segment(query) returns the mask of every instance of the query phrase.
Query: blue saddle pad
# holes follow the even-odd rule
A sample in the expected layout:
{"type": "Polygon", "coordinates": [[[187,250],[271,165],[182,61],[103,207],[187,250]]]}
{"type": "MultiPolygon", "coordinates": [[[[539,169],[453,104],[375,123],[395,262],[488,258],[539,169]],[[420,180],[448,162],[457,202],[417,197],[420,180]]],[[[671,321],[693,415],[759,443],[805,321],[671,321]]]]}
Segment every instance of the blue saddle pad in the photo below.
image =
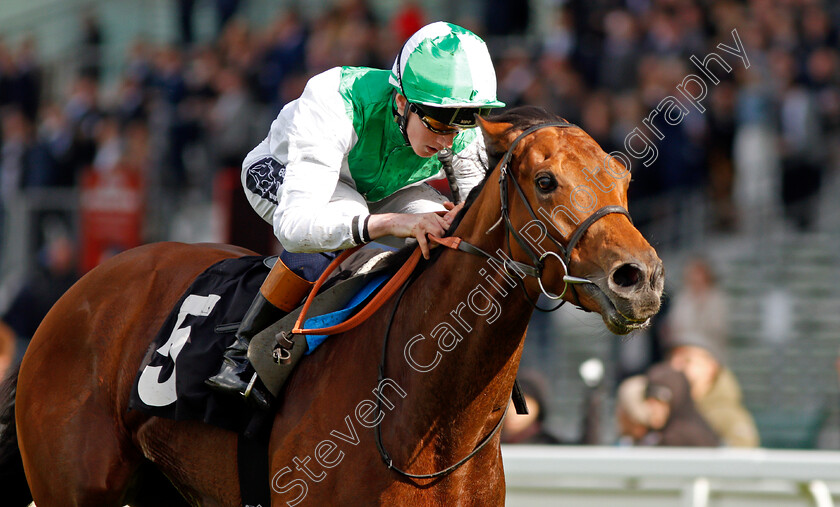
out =
{"type": "MultiPolygon", "coordinates": [[[[389,278],[385,275],[379,275],[368,282],[362,290],[358,293],[341,309],[324,315],[308,318],[303,325],[302,329],[314,329],[332,326],[339,324],[355,314],[361,304],[389,278]]],[[[329,335],[306,335],[308,348],[307,355],[312,353],[329,335]]]]}

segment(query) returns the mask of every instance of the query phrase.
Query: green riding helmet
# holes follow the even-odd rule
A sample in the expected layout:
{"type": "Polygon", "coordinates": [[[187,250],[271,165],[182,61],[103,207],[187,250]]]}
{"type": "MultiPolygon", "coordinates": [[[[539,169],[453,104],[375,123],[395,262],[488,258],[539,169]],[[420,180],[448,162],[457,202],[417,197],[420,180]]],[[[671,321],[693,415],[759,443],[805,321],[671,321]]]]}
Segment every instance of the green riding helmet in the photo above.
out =
{"type": "Polygon", "coordinates": [[[454,24],[443,22],[435,22],[420,29],[406,41],[393,66],[389,81],[410,103],[419,105],[423,112],[445,124],[465,128],[473,127],[476,123],[475,114],[482,116],[488,114],[490,109],[506,106],[496,98],[496,74],[485,42],[472,32],[454,24]]]}

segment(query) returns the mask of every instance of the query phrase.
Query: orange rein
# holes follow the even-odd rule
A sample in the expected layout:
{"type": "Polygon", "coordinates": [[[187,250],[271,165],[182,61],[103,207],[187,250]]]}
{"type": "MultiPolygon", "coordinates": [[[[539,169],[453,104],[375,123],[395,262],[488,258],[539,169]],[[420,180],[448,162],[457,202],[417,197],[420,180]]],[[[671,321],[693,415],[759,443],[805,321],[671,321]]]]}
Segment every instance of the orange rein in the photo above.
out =
{"type": "MultiPolygon", "coordinates": [[[[336,267],[363,246],[359,245],[345,251],[332,261],[313,286],[296,321],[292,330],[292,334],[311,335],[331,335],[341,333],[357,327],[377,311],[385,302],[391,298],[406,281],[418,263],[421,252],[419,245],[407,261],[363,309],[344,322],[330,327],[314,329],[302,329],[301,327],[306,318],[310,306],[324,282],[336,267]]],[[[455,237],[439,238],[429,234],[430,240],[438,244],[457,250],[462,239],[455,237]]]]}

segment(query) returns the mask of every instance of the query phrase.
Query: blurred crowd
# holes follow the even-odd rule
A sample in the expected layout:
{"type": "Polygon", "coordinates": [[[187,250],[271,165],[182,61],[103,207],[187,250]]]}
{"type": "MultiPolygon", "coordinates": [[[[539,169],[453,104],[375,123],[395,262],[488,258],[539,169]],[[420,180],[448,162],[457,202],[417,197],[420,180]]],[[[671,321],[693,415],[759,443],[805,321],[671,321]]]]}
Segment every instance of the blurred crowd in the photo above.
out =
{"type": "MultiPolygon", "coordinates": [[[[697,192],[710,202],[720,227],[732,227],[736,217],[786,208],[796,224],[807,228],[814,216],[806,206],[796,206],[814,194],[834,162],[830,140],[836,138],[840,124],[840,91],[838,87],[838,32],[840,9],[834,3],[812,0],[701,1],[697,0],[599,1],[570,0],[556,5],[550,27],[539,37],[528,19],[528,3],[493,0],[480,15],[456,20],[487,38],[496,61],[500,98],[510,105],[540,105],[584,127],[607,151],[624,150],[624,138],[689,74],[699,72],[688,60],[717,50],[717,43],[732,44],[732,29],[737,30],[749,60],[749,69],[736,60],[733,73],[717,72],[721,82],[709,88],[702,114],[695,112],[674,127],[658,121],[657,159],[649,168],[636,163],[631,199],[672,195],[697,192]]],[[[85,13],[79,42],[78,74],[58,96],[45,96],[44,70],[37,54],[37,42],[29,37],[13,47],[0,40],[0,199],[23,189],[46,186],[73,186],[86,167],[102,172],[121,165],[143,172],[151,182],[178,197],[193,190],[207,196],[215,172],[224,167],[238,167],[242,158],[265,134],[269,123],[284,104],[298,96],[308,77],[339,64],[388,68],[402,41],[434,16],[417,3],[407,2],[388,20],[379,19],[365,0],[343,0],[310,20],[291,9],[279,8],[274,20],[255,28],[236,16],[240,1],[218,1],[218,36],[206,43],[195,42],[192,32],[194,1],[180,0],[174,4],[181,27],[179,39],[167,45],[138,40],[127,49],[116,79],[102,79],[104,31],[94,11],[85,13]]],[[[659,206],[656,213],[669,214],[668,206],[659,206]]]]}
{"type": "Polygon", "coordinates": [[[690,61],[692,54],[701,60],[713,51],[724,56],[734,70],[730,74],[711,65],[721,82],[708,88],[708,96],[702,100],[703,114],[692,109],[678,126],[662,125],[663,140],[647,134],[657,145],[658,157],[651,167],[634,166],[631,199],[677,194],[684,201],[687,192],[698,192],[710,205],[719,228],[749,228],[755,214],[786,216],[793,225],[805,228],[813,226],[813,211],[808,204],[824,177],[837,166],[837,154],[831,147],[840,126],[840,90],[838,86],[838,34],[840,7],[834,2],[814,0],[775,0],[727,1],[655,0],[651,1],[571,1],[558,11],[551,31],[543,38],[539,52],[512,45],[498,53],[502,99],[511,104],[539,104],[580,124],[609,152],[614,149],[624,150],[624,139],[668,95],[680,97],[675,88],[688,74],[703,75],[690,61]],[[718,48],[719,42],[733,47],[732,31],[736,29],[750,63],[748,67],[718,48]]]}
{"type": "MultiPolygon", "coordinates": [[[[539,105],[580,125],[608,151],[623,150],[625,138],[688,75],[699,72],[688,59],[717,51],[731,62],[734,72],[717,73],[722,82],[709,87],[702,114],[694,110],[677,125],[658,124],[665,139],[654,139],[659,156],[650,167],[634,166],[631,199],[636,205],[652,201],[648,218],[667,216],[699,201],[710,207],[715,227],[725,231],[749,228],[751,217],[776,213],[801,229],[814,226],[812,198],[837,164],[836,140],[840,131],[840,88],[838,84],[840,4],[818,0],[571,0],[553,3],[547,29],[538,32],[526,1],[491,0],[483,11],[454,21],[486,38],[497,67],[500,99],[510,105],[539,105]],[[748,68],[716,48],[719,42],[732,45],[732,30],[737,30],[750,63],[748,68]]],[[[218,1],[218,34],[209,42],[196,41],[193,31],[194,1],[180,0],[171,4],[181,32],[168,45],[139,39],[128,47],[115,76],[105,73],[104,49],[109,42],[95,11],[82,17],[76,72],[68,83],[47,83],[50,73],[38,56],[37,40],[28,37],[14,44],[0,40],[0,241],[5,206],[13,197],[41,187],[77,188],[83,172],[133,171],[139,174],[161,203],[211,199],[215,177],[226,168],[238,168],[244,155],[264,137],[281,106],[300,95],[308,77],[339,64],[389,68],[403,41],[419,27],[438,18],[419,2],[404,2],[389,20],[377,17],[366,0],[341,0],[311,19],[286,6],[279,6],[275,18],[253,27],[236,14],[240,1],[218,1]]],[[[638,439],[668,439],[663,432],[674,414],[693,420],[717,381],[728,382],[724,333],[695,301],[676,301],[673,310],[674,341],[664,346],[662,371],[645,372],[621,399],[639,401],[619,417],[647,425],[638,439]],[[684,347],[699,347],[717,366],[707,366],[707,378],[696,374],[698,361],[677,352],[684,347]],[[655,401],[680,401],[666,413],[655,401]],[[708,334],[702,343],[691,336],[700,332],[708,334]],[[684,382],[705,383],[702,390],[684,382]]],[[[54,241],[77,241],[71,224],[67,231],[45,238],[37,272],[30,275],[26,297],[43,285],[43,275],[66,283],[67,269],[54,270],[46,259],[54,241]]],[[[534,415],[531,428],[520,434],[552,441],[542,429],[543,416],[534,415]]],[[[0,337],[27,338],[24,324],[0,327],[0,337]]],[[[712,428],[716,442],[734,442],[709,419],[701,424],[712,428]]],[[[636,206],[633,216],[644,225],[645,215],[636,206]]],[[[757,435],[743,437],[755,446],[757,435]]],[[[57,297],[41,290],[42,299],[57,297]]]]}

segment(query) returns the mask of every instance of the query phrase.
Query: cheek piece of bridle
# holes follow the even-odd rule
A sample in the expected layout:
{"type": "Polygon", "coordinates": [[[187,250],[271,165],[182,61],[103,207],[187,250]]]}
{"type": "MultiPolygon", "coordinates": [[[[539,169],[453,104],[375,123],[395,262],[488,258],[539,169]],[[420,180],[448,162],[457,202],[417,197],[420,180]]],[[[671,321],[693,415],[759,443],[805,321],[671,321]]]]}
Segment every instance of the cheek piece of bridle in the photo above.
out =
{"type": "MultiPolygon", "coordinates": [[[[552,127],[576,127],[576,125],[564,121],[540,124],[529,128],[522,132],[511,144],[500,163],[501,219],[489,229],[488,233],[503,221],[508,232],[506,236],[508,253],[510,257],[510,236],[512,236],[531,260],[531,265],[508,259],[501,259],[456,237],[429,238],[443,246],[482,256],[500,263],[508,275],[513,276],[524,282],[524,276],[532,276],[537,278],[542,293],[549,298],[555,300],[562,299],[570,285],[594,283],[590,280],[569,275],[569,266],[573,249],[590,226],[604,216],[615,213],[622,214],[630,218],[629,212],[623,207],[616,205],[604,206],[585,219],[571,235],[565,247],[550,234],[545,234],[561,254],[549,250],[540,255],[521,236],[511,222],[509,214],[509,198],[507,181],[510,180],[531,216],[537,223],[542,224],[534,212],[515,177],[508,178],[510,161],[514,150],[523,138],[540,129],[552,127]],[[562,263],[564,270],[564,289],[560,295],[554,295],[547,292],[542,283],[542,274],[545,259],[550,256],[555,257],[562,263]]],[[[380,456],[388,468],[405,477],[416,479],[434,479],[448,475],[472,458],[486,446],[500,430],[507,412],[507,408],[491,432],[465,457],[445,469],[429,474],[412,474],[397,467],[383,445],[381,433],[381,423],[375,426],[375,439],[380,456]]],[[[391,327],[400,301],[408,286],[414,281],[413,273],[411,278],[402,285],[386,326],[379,371],[378,386],[385,379],[387,345],[391,327]]],[[[540,308],[525,290],[524,283],[520,283],[527,299],[538,311],[552,311],[558,309],[565,301],[548,310],[540,308]]],[[[381,412],[381,398],[377,396],[377,410],[381,412]]],[[[576,292],[573,288],[578,307],[581,306],[576,292]]]]}

